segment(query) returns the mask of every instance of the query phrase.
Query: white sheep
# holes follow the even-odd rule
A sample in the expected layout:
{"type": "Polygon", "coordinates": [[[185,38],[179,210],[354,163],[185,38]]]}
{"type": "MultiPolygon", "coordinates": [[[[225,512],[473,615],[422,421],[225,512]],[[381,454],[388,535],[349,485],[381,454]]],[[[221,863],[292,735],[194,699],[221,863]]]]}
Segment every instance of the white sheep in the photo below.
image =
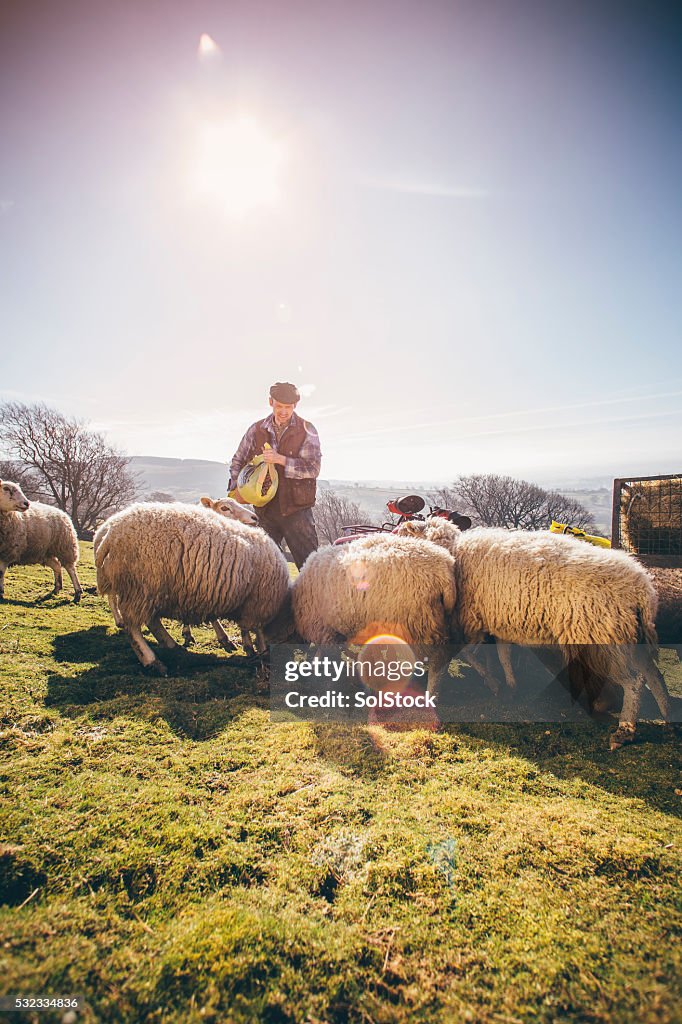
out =
{"type": "MultiPolygon", "coordinates": [[[[251,509],[229,497],[215,500],[203,495],[199,501],[204,508],[211,509],[226,518],[236,520],[252,526],[258,526],[258,518],[251,509]]],[[[257,643],[255,649],[248,630],[241,630],[242,644],[247,654],[263,653],[266,645],[263,633],[260,629],[256,631],[257,643]]],[[[221,646],[228,651],[236,651],[236,646],[227,635],[219,619],[214,619],[210,623],[221,646]]],[[[100,545],[109,528],[111,522],[116,521],[117,515],[114,515],[99,526],[93,538],[93,549],[95,560],[100,545]]],[[[118,606],[116,595],[110,592],[107,596],[110,609],[117,627],[123,629],[123,622],[118,606]]],[[[185,623],[182,628],[182,634],[187,647],[195,642],[190,625],[185,623]]]]}
{"type": "Polygon", "coordinates": [[[331,643],[340,636],[354,643],[363,643],[376,634],[389,634],[415,645],[435,645],[430,658],[428,683],[429,689],[435,688],[438,676],[448,660],[445,646],[450,630],[449,619],[455,608],[454,560],[450,554],[430,544],[392,535],[372,534],[344,545],[323,547],[309,556],[293,584],[291,595],[295,631],[307,641],[318,644],[331,643]]]}
{"type": "MultiPolygon", "coordinates": [[[[203,495],[200,500],[201,505],[214,511],[228,519],[236,520],[250,526],[259,527],[259,521],[257,516],[250,507],[234,500],[228,496],[215,500],[203,495]]],[[[257,630],[257,642],[254,648],[249,631],[242,629],[241,634],[242,646],[246,654],[264,653],[266,645],[262,630],[257,630]]],[[[236,645],[230,640],[218,619],[211,622],[218,641],[225,650],[232,651],[236,650],[236,645]]],[[[190,626],[185,623],[182,628],[182,634],[186,646],[190,646],[194,641],[190,626]]]]}
{"type": "Polygon", "coordinates": [[[277,614],[288,593],[289,577],[287,562],[279,548],[264,532],[226,518],[205,507],[181,504],[137,503],[111,517],[98,531],[95,560],[99,593],[113,596],[121,624],[128,630],[132,646],[141,663],[165,676],[166,670],[142,636],[141,629],[146,624],[161,645],[170,648],[177,646],[160,621],[163,616],[193,625],[230,616],[244,629],[259,630],[277,614]]]}
{"type": "Polygon", "coordinates": [[[79,554],[77,534],[68,515],[56,507],[38,502],[29,502],[17,484],[9,481],[0,481],[0,600],[4,598],[4,577],[6,569],[12,565],[42,564],[50,567],[54,575],[54,594],[62,590],[62,566],[67,570],[73,584],[75,604],[80,601],[82,589],[76,570],[79,554]]]}
{"type": "Polygon", "coordinates": [[[454,555],[457,592],[457,619],[464,639],[471,644],[483,641],[489,634],[502,642],[498,650],[509,686],[515,685],[507,644],[559,645],[568,663],[575,658],[590,673],[617,681],[625,690],[618,728],[610,740],[611,750],[634,739],[643,688],[647,683],[666,722],[670,714],[666,684],[653,659],[657,644],[655,621],[657,598],[653,583],[644,569],[626,553],[587,545],[547,532],[517,532],[500,529],[477,529],[462,533],[443,518],[424,522],[408,522],[399,527],[399,534],[433,541],[454,555]]]}

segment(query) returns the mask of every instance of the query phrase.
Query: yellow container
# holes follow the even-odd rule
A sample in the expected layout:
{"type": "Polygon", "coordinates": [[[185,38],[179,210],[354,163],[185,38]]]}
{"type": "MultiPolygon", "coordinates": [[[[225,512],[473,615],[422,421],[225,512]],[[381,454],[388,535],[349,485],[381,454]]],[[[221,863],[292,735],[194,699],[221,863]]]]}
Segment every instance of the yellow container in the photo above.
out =
{"type": "Polygon", "coordinates": [[[552,521],[550,532],[571,535],[599,547],[607,548],[611,548],[611,542],[606,538],[586,534],[586,532],[576,527],[552,521]]]}

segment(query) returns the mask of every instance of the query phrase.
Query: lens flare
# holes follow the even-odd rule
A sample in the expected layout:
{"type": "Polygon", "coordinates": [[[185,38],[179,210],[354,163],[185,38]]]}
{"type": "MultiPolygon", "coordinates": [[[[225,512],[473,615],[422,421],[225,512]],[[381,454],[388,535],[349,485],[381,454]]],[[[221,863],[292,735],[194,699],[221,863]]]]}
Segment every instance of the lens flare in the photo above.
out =
{"type": "Polygon", "coordinates": [[[417,657],[405,637],[396,632],[379,631],[370,635],[365,639],[355,638],[354,643],[359,643],[361,649],[356,659],[361,666],[361,678],[365,685],[377,691],[403,692],[410,686],[417,657]]]}
{"type": "Polygon", "coordinates": [[[408,651],[412,651],[405,637],[396,633],[385,632],[381,632],[367,638],[363,643],[364,646],[385,645],[398,645],[403,649],[407,648],[408,651]]]}
{"type": "Polygon", "coordinates": [[[201,60],[213,58],[219,56],[221,52],[220,48],[213,38],[208,33],[202,33],[198,45],[198,55],[201,60]]]}
{"type": "Polygon", "coordinates": [[[364,591],[368,590],[370,586],[366,562],[361,559],[350,562],[346,567],[346,571],[348,575],[351,586],[358,591],[364,591]]]}

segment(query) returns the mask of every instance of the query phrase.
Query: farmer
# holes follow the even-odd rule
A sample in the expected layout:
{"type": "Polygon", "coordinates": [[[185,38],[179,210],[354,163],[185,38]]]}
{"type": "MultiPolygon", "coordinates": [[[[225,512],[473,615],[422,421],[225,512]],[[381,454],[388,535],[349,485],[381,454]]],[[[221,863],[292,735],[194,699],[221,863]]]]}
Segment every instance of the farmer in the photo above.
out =
{"type": "Polygon", "coordinates": [[[319,437],[315,427],[294,412],[301,396],[296,386],[287,382],[277,382],[270,387],[269,395],[270,415],[252,424],[245,433],[231,461],[229,490],[236,488],[239,473],[255,455],[263,453],[265,462],[276,466],[279,481],[274,498],[266,504],[256,509],[260,524],[278,545],[285,540],[299,570],[309,554],[318,548],[318,540],[312,511],[316,498],[316,479],[320,473],[321,457],[319,437]]]}

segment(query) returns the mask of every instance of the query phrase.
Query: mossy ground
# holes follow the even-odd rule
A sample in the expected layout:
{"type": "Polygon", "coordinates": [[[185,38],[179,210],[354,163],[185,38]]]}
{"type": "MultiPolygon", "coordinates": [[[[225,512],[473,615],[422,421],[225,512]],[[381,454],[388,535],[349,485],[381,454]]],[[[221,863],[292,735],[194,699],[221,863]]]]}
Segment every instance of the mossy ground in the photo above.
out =
{"type": "MultiPolygon", "coordinates": [[[[638,744],[610,754],[604,725],[456,725],[438,733],[312,724],[271,724],[265,696],[257,694],[254,668],[218,649],[208,628],[198,630],[195,652],[176,656],[168,680],[144,676],[125,637],[116,632],[104,602],[91,591],[74,607],[70,591],[48,598],[51,574],[42,568],[16,568],[7,573],[7,601],[0,609],[2,847],[0,851],[0,988],[9,993],[84,994],[89,1002],[82,1021],[204,1021],[337,1022],[480,1021],[671,1022],[680,1020],[682,807],[679,738],[643,723],[638,744]]],[[[94,587],[91,545],[84,544],[81,576],[84,586],[94,587]]]]}

